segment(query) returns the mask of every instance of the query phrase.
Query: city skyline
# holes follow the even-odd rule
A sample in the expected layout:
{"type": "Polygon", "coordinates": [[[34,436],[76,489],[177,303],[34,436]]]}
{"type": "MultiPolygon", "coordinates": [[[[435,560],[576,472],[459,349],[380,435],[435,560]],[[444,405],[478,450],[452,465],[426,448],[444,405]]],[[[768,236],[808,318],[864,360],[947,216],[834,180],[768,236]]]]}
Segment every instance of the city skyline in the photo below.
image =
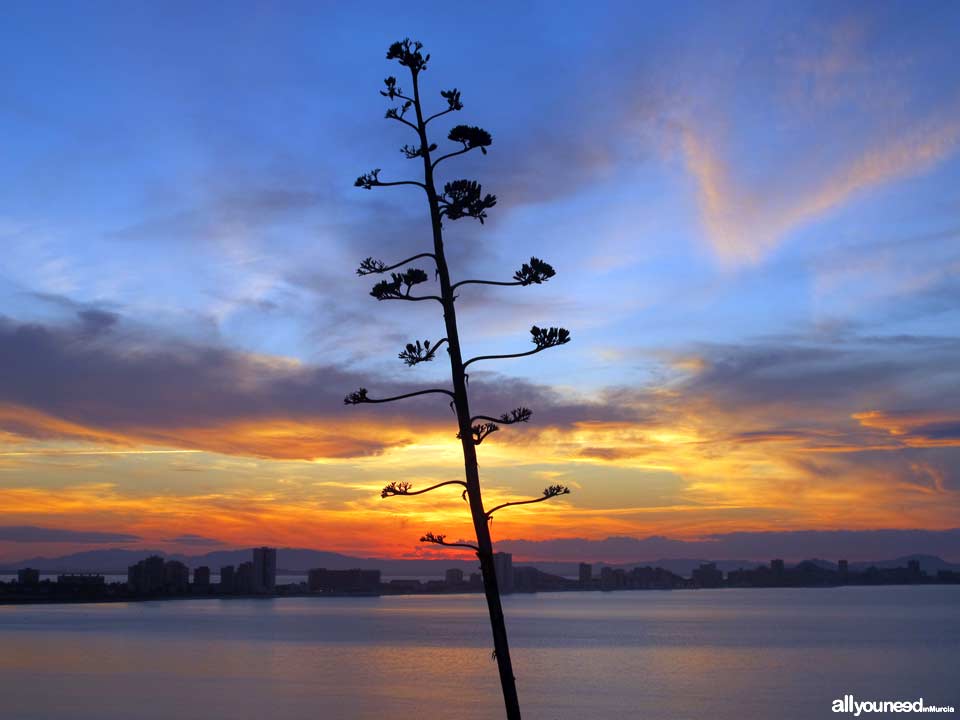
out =
{"type": "MultiPolygon", "coordinates": [[[[501,201],[486,227],[450,230],[451,262],[458,276],[508,277],[534,253],[559,271],[549,286],[501,296],[463,289],[470,354],[526,350],[529,322],[565,323],[578,342],[532,366],[507,363],[471,372],[478,411],[498,414],[520,403],[536,410],[530,427],[492,437],[480,451],[487,505],[539,493],[545,484],[563,483],[574,491],[535,509],[509,508],[491,526],[495,542],[540,543],[627,537],[703,542],[735,532],[950,530],[960,510],[960,242],[959,75],[951,32],[960,14],[952,5],[756,5],[746,8],[612,6],[608,13],[535,4],[511,11],[515,24],[478,17],[476,34],[455,37],[453,21],[432,19],[409,29],[445,60],[426,84],[433,101],[455,76],[469,117],[495,137],[484,165],[465,164],[501,201]]],[[[185,6],[176,21],[157,7],[64,8],[55,27],[36,6],[11,7],[0,54],[8,68],[0,130],[16,140],[2,169],[0,284],[0,560],[121,545],[187,552],[265,543],[388,557],[452,557],[448,550],[418,547],[420,534],[440,525],[453,537],[471,536],[459,493],[432,493],[427,503],[383,502],[378,491],[398,477],[422,486],[448,479],[460,461],[447,403],[425,400],[379,412],[343,409],[341,397],[364,381],[380,395],[407,389],[439,371],[401,368],[395,354],[436,318],[376,306],[352,271],[368,253],[399,259],[427,230],[404,190],[372,199],[351,187],[355,176],[386,157],[385,174],[403,175],[402,136],[384,130],[379,88],[388,69],[371,65],[402,26],[402,13],[383,5],[375,28],[364,10],[289,5],[268,15],[185,6]]]]}
{"type": "MultiPolygon", "coordinates": [[[[448,567],[430,577],[399,576],[389,577],[379,568],[362,567],[342,568],[312,567],[307,570],[289,571],[286,578],[277,578],[277,548],[258,547],[247,550],[251,559],[221,566],[215,576],[208,565],[152,554],[128,566],[125,583],[98,571],[57,571],[55,582],[38,568],[21,567],[9,581],[0,576],[0,604],[120,602],[162,599],[219,598],[265,599],[315,596],[364,598],[383,595],[482,593],[485,583],[478,561],[467,567],[448,567]]],[[[628,563],[629,567],[581,562],[566,568],[515,565],[512,553],[497,552],[492,555],[497,585],[501,594],[575,591],[660,590],[737,588],[812,587],[960,584],[960,565],[948,565],[938,558],[919,556],[901,558],[896,562],[852,564],[843,558],[834,563],[820,559],[788,563],[782,558],[750,563],[726,562],[726,571],[713,561],[686,562],[686,569],[661,567],[658,563],[628,563]]]]}

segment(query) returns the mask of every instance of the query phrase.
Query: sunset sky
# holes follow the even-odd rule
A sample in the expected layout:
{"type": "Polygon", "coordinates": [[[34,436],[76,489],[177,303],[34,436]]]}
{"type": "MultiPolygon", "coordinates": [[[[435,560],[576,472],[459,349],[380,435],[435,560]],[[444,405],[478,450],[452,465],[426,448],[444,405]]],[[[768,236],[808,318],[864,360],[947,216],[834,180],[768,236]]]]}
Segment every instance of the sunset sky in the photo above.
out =
{"type": "Polygon", "coordinates": [[[381,501],[379,490],[392,479],[422,485],[459,476],[462,460],[448,403],[430,397],[384,406],[343,407],[342,396],[362,385],[379,396],[444,382],[446,359],[408,369],[395,357],[407,341],[442,337],[442,317],[432,303],[378,303],[354,269],[369,254],[390,262],[431,248],[426,203],[415,188],[355,189],[356,175],[379,166],[386,180],[414,177],[418,168],[398,152],[413,136],[384,118],[383,77],[407,71],[383,58],[389,42],[410,35],[433,55],[421,87],[439,111],[441,89],[459,87],[465,107],[431,138],[443,147],[452,124],[480,124],[495,138],[488,155],[451,160],[440,179],[475,178],[500,199],[486,224],[450,223],[445,233],[454,278],[508,279],[533,254],[554,264],[558,275],[542,287],[462,289],[459,310],[466,355],[528,350],[530,325],[565,325],[574,341],[532,358],[474,365],[470,377],[473,411],[496,415],[521,404],[535,411],[530,427],[505,428],[478,448],[487,503],[536,496],[546,484],[569,484],[571,496],[497,514],[493,540],[664,536],[692,540],[730,532],[954,528],[960,521],[960,3],[486,3],[482,6],[390,3],[14,3],[5,5],[0,47],[0,561],[103,547],[151,548],[192,553],[264,543],[394,557],[436,555],[416,542],[424,530],[470,538],[469,511],[455,490],[381,501]]]}

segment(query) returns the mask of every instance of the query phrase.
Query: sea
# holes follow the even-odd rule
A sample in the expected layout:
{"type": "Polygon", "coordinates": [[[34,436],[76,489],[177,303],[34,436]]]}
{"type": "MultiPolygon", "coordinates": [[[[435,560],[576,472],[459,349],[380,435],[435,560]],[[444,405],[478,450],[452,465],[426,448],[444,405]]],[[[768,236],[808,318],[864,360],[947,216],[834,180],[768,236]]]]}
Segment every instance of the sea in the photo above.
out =
{"type": "MultiPolygon", "coordinates": [[[[160,720],[288,720],[367,719],[494,720],[504,716],[484,599],[480,594],[357,598],[193,599],[126,603],[0,606],[0,716],[6,720],[160,720]]],[[[927,705],[960,707],[960,586],[918,586],[543,593],[503,598],[523,715],[527,719],[747,720],[854,717],[832,712],[833,702],[851,694],[856,700],[923,701],[927,705]]]]}

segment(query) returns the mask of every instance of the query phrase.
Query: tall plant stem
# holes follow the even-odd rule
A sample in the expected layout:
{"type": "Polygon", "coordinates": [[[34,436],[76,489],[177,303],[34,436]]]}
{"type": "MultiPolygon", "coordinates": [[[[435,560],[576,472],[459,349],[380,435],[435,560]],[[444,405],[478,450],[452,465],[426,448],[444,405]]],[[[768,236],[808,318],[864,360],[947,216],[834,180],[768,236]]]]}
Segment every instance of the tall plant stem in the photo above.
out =
{"type": "Polygon", "coordinates": [[[460,345],[453,290],[444,251],[440,206],[435,184],[426,129],[420,99],[417,70],[412,70],[417,127],[421,145],[424,168],[424,183],[429,203],[436,265],[439,278],[454,392],[454,401],[463,453],[467,492],[476,536],[480,564],[506,712],[507,720],[521,720],[519,702],[510,654],[505,622],[494,564],[493,551],[488,522],[482,499],[476,450],[471,429],[471,414],[460,345]]]}

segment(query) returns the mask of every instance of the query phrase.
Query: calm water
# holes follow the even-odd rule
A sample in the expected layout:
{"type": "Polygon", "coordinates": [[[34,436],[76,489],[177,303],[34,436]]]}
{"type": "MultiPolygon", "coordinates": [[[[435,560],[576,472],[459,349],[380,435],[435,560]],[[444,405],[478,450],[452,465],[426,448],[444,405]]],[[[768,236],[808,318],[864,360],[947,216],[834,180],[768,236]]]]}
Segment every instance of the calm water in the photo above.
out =
{"type": "MultiPolygon", "coordinates": [[[[21,720],[61,717],[106,720],[168,718],[206,720],[333,718],[425,718],[470,720],[502,717],[495,663],[491,660],[489,634],[482,597],[469,595],[341,599],[203,600],[97,605],[0,606],[0,717],[21,720]]],[[[853,717],[830,713],[831,700],[851,692],[860,699],[916,699],[960,707],[960,586],[541,594],[504,599],[525,719],[637,718],[671,720],[705,717],[714,720],[853,717]]]]}

